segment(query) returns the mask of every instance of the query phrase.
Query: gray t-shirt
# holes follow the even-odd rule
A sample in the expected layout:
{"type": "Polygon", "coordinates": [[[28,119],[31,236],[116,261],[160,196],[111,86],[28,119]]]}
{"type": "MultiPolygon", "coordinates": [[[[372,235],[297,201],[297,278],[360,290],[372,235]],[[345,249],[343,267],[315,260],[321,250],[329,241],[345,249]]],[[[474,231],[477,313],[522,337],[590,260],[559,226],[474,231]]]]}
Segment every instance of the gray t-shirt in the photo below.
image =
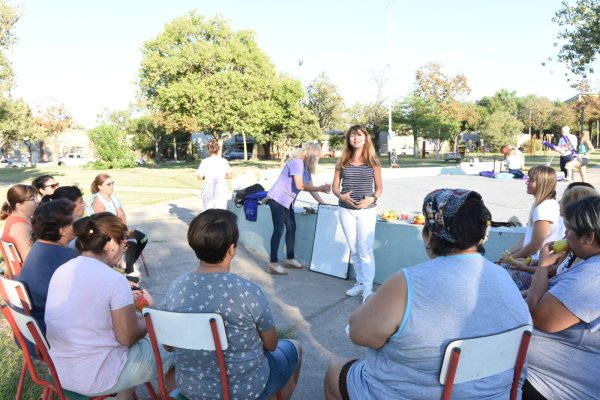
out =
{"type": "MultiPolygon", "coordinates": [[[[424,400],[441,398],[442,388],[438,380],[445,348],[452,340],[493,334],[531,323],[531,318],[526,305],[519,291],[503,268],[492,263],[478,254],[439,257],[403,270],[407,284],[408,295],[405,316],[397,332],[379,349],[368,349],[366,357],[353,364],[347,375],[347,385],[351,400],[376,400],[399,399],[424,400]]],[[[452,398],[465,399],[506,400],[509,396],[514,371],[510,370],[487,378],[455,385],[452,398]]]]}
{"type": "Polygon", "coordinates": [[[556,281],[548,292],[561,302],[568,310],[582,321],[560,332],[550,333],[535,329],[532,338],[528,352],[528,363],[529,367],[528,380],[543,396],[549,399],[573,400],[600,399],[600,273],[600,256],[594,256],[574,266],[557,276],[556,281]]]}
{"type": "MultiPolygon", "coordinates": [[[[232,400],[256,399],[262,394],[270,372],[259,333],[273,328],[274,322],[269,302],[259,286],[232,273],[208,273],[190,272],[176,279],[168,289],[162,309],[177,312],[214,312],[223,316],[229,347],[224,353],[230,390],[232,400]]],[[[217,399],[222,397],[218,363],[215,352],[180,349],[175,348],[176,379],[178,387],[182,394],[191,399],[217,399]]]]}

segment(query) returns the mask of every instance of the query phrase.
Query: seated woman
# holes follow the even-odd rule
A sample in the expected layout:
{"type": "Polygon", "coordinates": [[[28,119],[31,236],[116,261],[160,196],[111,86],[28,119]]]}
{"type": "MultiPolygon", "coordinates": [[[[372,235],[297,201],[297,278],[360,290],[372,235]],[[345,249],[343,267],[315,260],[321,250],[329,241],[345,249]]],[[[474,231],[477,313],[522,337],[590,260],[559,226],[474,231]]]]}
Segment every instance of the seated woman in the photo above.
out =
{"type": "Polygon", "coordinates": [[[56,189],[60,186],[59,182],[51,175],[42,175],[32,180],[32,186],[37,190],[40,197],[48,196],[53,194],[56,189]]]}
{"type": "MultiPolygon", "coordinates": [[[[438,380],[445,348],[452,340],[498,333],[531,323],[526,306],[517,288],[503,269],[484,258],[482,245],[488,237],[491,215],[478,193],[460,189],[441,189],[430,193],[425,198],[422,210],[427,219],[422,232],[425,249],[431,260],[402,270],[391,277],[351,315],[349,333],[353,343],[369,348],[365,359],[337,359],[331,363],[325,377],[325,394],[327,399],[439,399],[443,389],[438,380]]],[[[510,370],[487,378],[454,385],[453,399],[508,399],[514,372],[510,370]]]]}
{"type": "Polygon", "coordinates": [[[70,200],[62,199],[40,205],[36,210],[32,220],[34,242],[18,279],[26,285],[32,301],[32,315],[38,322],[43,332],[45,332],[44,314],[49,283],[52,276],[56,269],[66,262],[78,256],[79,251],[68,247],[69,242],[75,237],[72,225],[77,218],[74,204],[70,200]]]}
{"type": "Polygon", "coordinates": [[[585,198],[568,206],[565,211],[565,224],[569,248],[576,256],[584,261],[571,267],[566,271],[558,275],[552,285],[549,284],[548,271],[566,252],[552,253],[552,243],[547,244],[540,253],[540,261],[536,271],[526,300],[534,323],[534,330],[528,353],[528,376],[523,388],[523,400],[540,399],[559,399],[564,400],[597,399],[600,392],[600,330],[600,276],[598,272],[600,268],[600,197],[595,196],[585,198]]]}
{"type": "MultiPolygon", "coordinates": [[[[556,172],[549,166],[535,166],[528,171],[528,178],[526,182],[527,193],[534,196],[534,201],[531,207],[525,236],[511,247],[498,262],[507,262],[510,267],[510,259],[524,259],[530,255],[533,261],[531,265],[536,265],[539,252],[544,244],[561,238],[563,234],[560,221],[559,205],[556,199],[556,172]]],[[[511,270],[511,275],[520,290],[524,290],[529,287],[532,277],[531,273],[511,270]]]]}
{"type": "MultiPolygon", "coordinates": [[[[91,185],[92,196],[90,197],[87,209],[88,215],[106,211],[118,216],[122,220],[124,224],[127,224],[127,219],[118,197],[113,194],[114,186],[114,181],[108,174],[98,174],[95,178],[91,185]]],[[[128,250],[125,255],[125,273],[130,274],[134,272],[134,263],[140,256],[147,243],[148,240],[145,234],[137,230],[133,230],[131,238],[136,240],[130,241],[128,250]]]]}
{"type": "MultiPolygon", "coordinates": [[[[188,232],[188,242],[200,261],[197,269],[176,279],[169,288],[162,308],[168,311],[183,312],[218,312],[223,318],[230,347],[223,352],[229,372],[228,377],[229,387],[234,388],[233,397],[244,399],[274,399],[277,392],[281,391],[282,398],[289,399],[298,380],[302,356],[302,350],[298,342],[287,340],[279,340],[268,300],[258,285],[230,272],[231,263],[235,255],[239,233],[235,214],[222,209],[209,209],[195,217],[190,224],[188,232]]],[[[184,396],[196,399],[201,398],[212,399],[221,398],[221,388],[219,370],[215,365],[215,354],[211,353],[175,348],[177,386],[184,396]]]]}
{"type": "Polygon", "coordinates": [[[6,220],[2,236],[2,240],[14,244],[22,261],[25,261],[32,246],[31,233],[31,218],[38,204],[37,191],[33,186],[18,184],[11,187],[7,193],[7,199],[2,206],[0,214],[0,220],[6,220]]]}
{"type": "Polygon", "coordinates": [[[83,194],[81,190],[76,186],[63,186],[56,189],[51,195],[47,195],[42,198],[43,203],[60,199],[67,199],[71,201],[75,204],[75,215],[79,218],[85,216],[85,204],[83,198],[83,194]]]}
{"type": "MultiPolygon", "coordinates": [[[[136,312],[132,293],[125,277],[112,269],[124,253],[128,227],[116,216],[106,211],[74,221],[73,228],[81,255],[65,263],[54,272],[50,282],[46,304],[45,320],[47,329],[47,338],[51,346],[50,353],[64,388],[89,396],[118,393],[118,399],[128,399],[136,386],[155,379],[158,373],[150,342],[146,337],[146,325],[140,314],[136,312]]],[[[162,355],[167,372],[173,366],[173,356],[165,351],[162,355]]],[[[142,291],[151,308],[154,304],[147,292],[142,291]]],[[[171,373],[167,376],[169,384],[174,387],[174,378],[171,373]]]]}

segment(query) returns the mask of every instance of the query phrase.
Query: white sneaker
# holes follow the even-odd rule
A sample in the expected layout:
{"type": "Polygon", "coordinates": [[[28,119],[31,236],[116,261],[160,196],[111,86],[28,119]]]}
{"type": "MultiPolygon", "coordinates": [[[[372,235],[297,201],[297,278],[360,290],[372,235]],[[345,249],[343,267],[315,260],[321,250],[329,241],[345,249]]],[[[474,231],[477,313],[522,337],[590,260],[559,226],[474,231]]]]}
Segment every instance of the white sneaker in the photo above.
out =
{"type": "Polygon", "coordinates": [[[356,283],[352,288],[348,289],[345,293],[348,297],[349,296],[353,297],[363,293],[364,288],[362,284],[358,283],[356,283]]]}

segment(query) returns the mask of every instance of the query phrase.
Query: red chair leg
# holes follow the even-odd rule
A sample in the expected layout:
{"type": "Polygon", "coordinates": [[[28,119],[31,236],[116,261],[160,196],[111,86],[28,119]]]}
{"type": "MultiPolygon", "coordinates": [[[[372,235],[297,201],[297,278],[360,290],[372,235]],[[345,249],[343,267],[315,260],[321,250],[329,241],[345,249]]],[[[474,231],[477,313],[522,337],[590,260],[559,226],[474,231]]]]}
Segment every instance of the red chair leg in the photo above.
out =
{"type": "Polygon", "coordinates": [[[23,360],[23,363],[20,374],[16,396],[16,400],[20,400],[21,398],[24,382],[26,372],[27,368],[27,365],[25,360],[23,360]]]}
{"type": "Polygon", "coordinates": [[[140,258],[144,267],[146,275],[147,276],[149,276],[149,274],[147,266],[143,253],[144,252],[140,253],[140,258]]]}
{"type": "Polygon", "coordinates": [[[157,394],[156,394],[154,389],[152,385],[149,382],[145,384],[148,391],[152,400],[159,400],[157,394]]]}

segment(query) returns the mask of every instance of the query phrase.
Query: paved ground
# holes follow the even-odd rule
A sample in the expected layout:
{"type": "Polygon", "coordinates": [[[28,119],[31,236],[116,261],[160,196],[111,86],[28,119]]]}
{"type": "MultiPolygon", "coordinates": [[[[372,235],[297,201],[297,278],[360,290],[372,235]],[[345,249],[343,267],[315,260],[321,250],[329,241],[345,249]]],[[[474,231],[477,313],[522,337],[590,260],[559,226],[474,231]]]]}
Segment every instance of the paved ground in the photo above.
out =
{"type": "MultiPolygon", "coordinates": [[[[323,399],[322,383],[329,359],[338,356],[360,357],[365,350],[352,344],[343,332],[350,314],[360,303],[360,299],[346,297],[343,292],[351,286],[351,282],[303,270],[290,270],[287,276],[273,276],[265,273],[263,267],[269,261],[264,257],[244,248],[239,248],[231,270],[260,284],[272,302],[278,329],[290,328],[295,331],[305,350],[301,378],[293,399],[323,399]]],[[[143,279],[142,285],[149,289],[157,302],[161,301],[167,287],[174,278],[196,267],[198,262],[186,242],[187,226],[191,219],[203,210],[198,195],[170,202],[128,211],[128,218],[132,226],[149,234],[150,241],[144,253],[149,266],[150,276],[143,279]]],[[[438,187],[458,187],[474,189],[481,193],[492,212],[495,220],[505,220],[514,214],[525,221],[532,198],[525,193],[525,184],[521,181],[497,181],[477,176],[439,176],[420,178],[403,178],[386,180],[384,194],[380,201],[380,210],[390,209],[412,211],[417,211],[425,194],[438,187]]],[[[590,173],[590,181],[600,188],[600,170],[594,168],[590,173]]],[[[559,198],[567,184],[559,183],[559,198]]]]}

